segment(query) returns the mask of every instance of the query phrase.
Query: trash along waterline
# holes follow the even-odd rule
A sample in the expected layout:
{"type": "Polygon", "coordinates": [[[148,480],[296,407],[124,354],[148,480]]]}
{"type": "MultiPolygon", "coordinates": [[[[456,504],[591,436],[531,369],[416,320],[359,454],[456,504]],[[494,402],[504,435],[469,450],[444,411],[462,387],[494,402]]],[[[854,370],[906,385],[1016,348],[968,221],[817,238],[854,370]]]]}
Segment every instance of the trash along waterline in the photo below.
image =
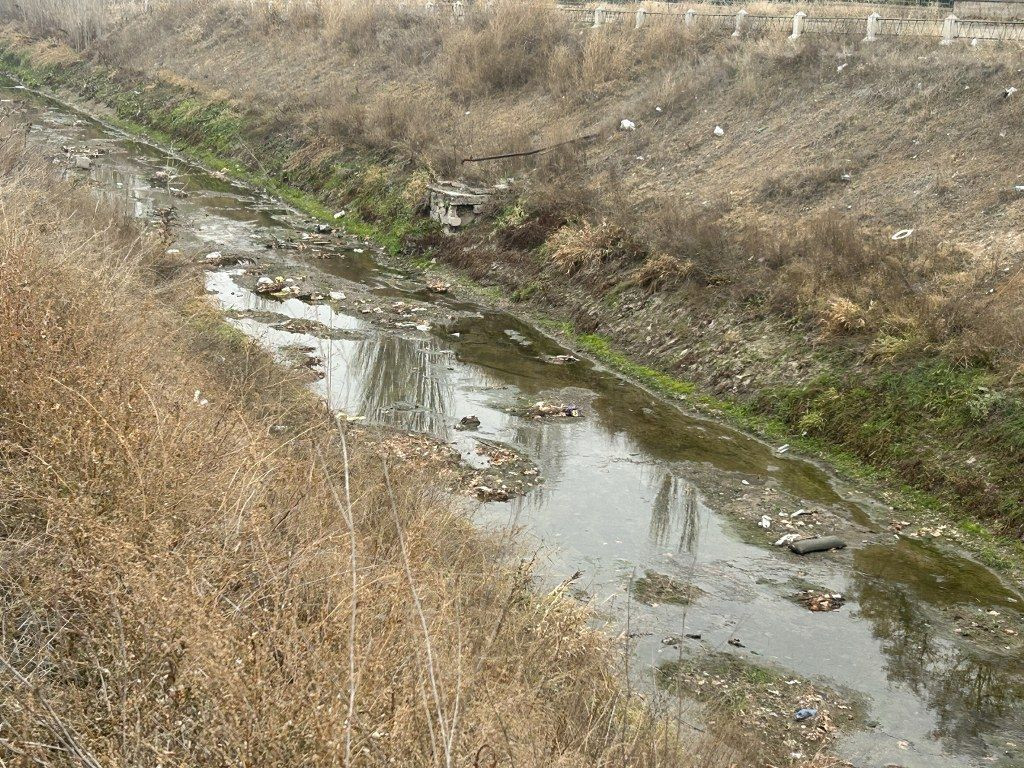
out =
{"type": "MultiPolygon", "coordinates": [[[[698,419],[586,360],[574,361],[548,337],[514,318],[457,301],[411,277],[375,263],[369,247],[321,232],[286,205],[97,122],[45,97],[8,86],[4,106],[26,109],[33,124],[28,139],[45,147],[67,173],[90,179],[98,194],[122,205],[132,215],[171,228],[175,248],[208,255],[207,289],[235,324],[288,363],[308,367],[317,378],[311,385],[335,409],[353,417],[429,434],[453,444],[474,467],[494,467],[496,481],[479,496],[512,500],[482,503],[478,517],[483,525],[521,527],[542,554],[544,571],[553,584],[581,570],[575,587],[594,602],[612,629],[628,629],[635,642],[636,666],[648,672],[688,659],[724,654],[810,680],[864,702],[868,725],[841,738],[837,751],[858,766],[943,766],[1024,765],[1024,717],[1024,654],[1020,642],[1022,598],[985,567],[924,541],[902,536],[890,509],[846,487],[813,465],[709,420],[698,419]],[[812,533],[838,536],[847,548],[798,556],[775,542],[812,533]]],[[[812,730],[823,716],[815,702],[787,701],[761,719],[781,718],[812,730]]]]}

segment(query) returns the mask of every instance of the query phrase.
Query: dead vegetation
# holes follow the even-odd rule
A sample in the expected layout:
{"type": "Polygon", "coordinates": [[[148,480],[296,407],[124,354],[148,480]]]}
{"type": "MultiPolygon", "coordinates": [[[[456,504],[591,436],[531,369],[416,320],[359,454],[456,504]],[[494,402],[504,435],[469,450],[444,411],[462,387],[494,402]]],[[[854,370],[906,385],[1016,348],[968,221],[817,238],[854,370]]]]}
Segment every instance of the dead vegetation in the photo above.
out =
{"type": "MultiPolygon", "coordinates": [[[[25,157],[16,128],[0,144],[0,270],[0,324],[0,565],[0,754],[11,765],[488,765],[549,766],[678,765],[677,741],[621,693],[607,642],[587,627],[587,615],[558,590],[536,594],[528,567],[515,565],[496,542],[476,532],[438,489],[436,466],[394,458],[386,436],[340,432],[259,353],[230,333],[195,297],[202,289],[193,270],[66,183],[51,178],[44,163],[25,157]]],[[[681,761],[704,766],[731,760],[732,749],[719,745],[681,761]]]]}
{"type": "MultiPolygon", "coordinates": [[[[981,47],[968,55],[914,40],[853,48],[818,34],[795,46],[767,37],[742,42],[664,24],[637,31],[623,24],[590,31],[543,7],[506,2],[471,8],[464,25],[414,4],[325,2],[285,17],[258,4],[255,9],[223,0],[185,0],[176,12],[159,12],[121,26],[92,54],[121,68],[173,70],[175,82],[199,92],[225,94],[258,123],[275,114],[265,129],[272,138],[284,125],[309,137],[294,166],[320,163],[329,152],[370,153],[382,162],[347,187],[367,220],[383,222],[394,209],[381,205],[394,179],[413,167],[488,180],[511,174],[524,177],[527,212],[540,224],[517,223],[500,234],[550,255],[564,274],[600,279],[609,290],[621,279],[651,294],[721,288],[720,298],[757,303],[812,323],[824,335],[879,341],[888,356],[942,348],[958,361],[988,361],[1007,373],[1017,370],[1020,341],[1004,281],[1016,273],[1021,208],[1003,157],[1016,137],[1006,131],[1021,111],[1017,103],[960,83],[1010,82],[1016,72],[1010,51],[981,47]],[[530,159],[463,165],[462,158],[543,147],[596,133],[598,140],[530,159]],[[628,231],[628,259],[603,241],[609,227],[628,231]],[[883,95],[866,113],[854,83],[871,81],[883,95]],[[973,135],[970,158],[946,141],[946,137],[973,135]],[[905,226],[916,229],[911,244],[890,242],[888,235],[905,226]],[[182,40],[202,40],[199,56],[181,57],[182,40]],[[952,152],[958,161],[937,176],[934,159],[952,152]],[[983,179],[1003,193],[967,195],[983,179]],[[616,130],[623,116],[637,122],[637,131],[616,130]]],[[[471,272],[487,273],[493,255],[485,248],[457,257],[471,272]]],[[[504,255],[534,268],[509,247],[504,255]]]]}
{"type": "Polygon", "coordinates": [[[19,21],[35,34],[44,37],[54,37],[64,39],[77,50],[83,50],[101,34],[110,24],[123,17],[123,13],[131,9],[130,0],[0,0],[0,18],[19,21]]]}

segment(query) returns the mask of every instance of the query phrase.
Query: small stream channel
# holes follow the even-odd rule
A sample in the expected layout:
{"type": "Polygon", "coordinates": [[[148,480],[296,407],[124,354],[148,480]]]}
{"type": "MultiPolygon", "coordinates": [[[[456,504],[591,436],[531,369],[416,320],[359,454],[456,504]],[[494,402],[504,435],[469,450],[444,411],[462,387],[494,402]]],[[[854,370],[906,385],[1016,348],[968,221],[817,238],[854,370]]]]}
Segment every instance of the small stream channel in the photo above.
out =
{"type": "Polygon", "coordinates": [[[580,584],[614,632],[622,628],[628,611],[639,667],[647,670],[680,657],[726,652],[845,692],[866,705],[866,725],[842,737],[838,752],[859,767],[1024,766],[1024,650],[1011,628],[1021,626],[1022,598],[995,574],[963,556],[889,531],[892,510],[858,493],[816,466],[707,419],[697,418],[588,361],[556,366],[545,357],[565,353],[550,338],[508,315],[483,309],[428,290],[414,278],[375,262],[370,246],[338,239],[306,249],[312,223],[278,201],[190,165],[179,157],[124,135],[47,97],[5,83],[3,106],[25,110],[32,123],[29,139],[134,216],[155,221],[162,209],[174,208],[176,247],[203,255],[212,251],[248,257],[269,275],[305,275],[328,293],[325,301],[278,300],[257,295],[243,265],[209,269],[207,289],[238,327],[284,358],[298,347],[323,373],[313,385],[333,408],[376,422],[425,433],[450,443],[471,463],[480,464],[479,441],[503,442],[529,458],[540,472],[538,487],[509,502],[480,504],[481,525],[522,527],[527,545],[539,548],[544,578],[553,583],[582,570],[580,584]],[[820,532],[839,532],[851,545],[844,551],[799,557],[773,544],[789,514],[810,509],[820,532]],[[693,586],[694,595],[686,606],[629,599],[629,584],[650,571],[693,586]],[[842,594],[848,602],[837,611],[814,613],[789,598],[808,583],[842,594]],[[514,406],[541,400],[576,404],[582,418],[535,420],[510,413],[514,406]],[[61,147],[97,153],[89,169],[73,169],[61,147]],[[473,414],[482,422],[476,432],[455,429],[460,417],[473,414]],[[767,532],[753,524],[764,513],[773,518],[767,532]],[[178,176],[169,184],[157,174],[168,167],[178,176]],[[289,319],[307,321],[298,332],[289,319]]]}

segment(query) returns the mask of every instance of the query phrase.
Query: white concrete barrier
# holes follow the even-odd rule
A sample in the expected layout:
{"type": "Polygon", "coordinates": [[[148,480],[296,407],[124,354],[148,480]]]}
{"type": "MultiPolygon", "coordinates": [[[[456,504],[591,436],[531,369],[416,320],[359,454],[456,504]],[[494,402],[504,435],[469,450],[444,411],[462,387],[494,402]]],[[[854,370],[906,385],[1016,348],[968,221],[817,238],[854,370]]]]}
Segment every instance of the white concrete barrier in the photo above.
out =
{"type": "Polygon", "coordinates": [[[951,14],[944,19],[942,27],[942,37],[939,44],[946,45],[950,45],[958,35],[959,29],[959,20],[956,15],[951,14]]]}
{"type": "Polygon", "coordinates": [[[807,13],[800,11],[793,16],[793,23],[792,32],[788,39],[794,40],[799,38],[803,33],[805,26],[807,13]]]}
{"type": "Polygon", "coordinates": [[[748,11],[742,9],[736,13],[736,20],[735,29],[731,36],[735,37],[741,37],[746,28],[748,11]]]}
{"type": "Polygon", "coordinates": [[[867,19],[867,31],[863,42],[873,42],[877,40],[878,22],[881,17],[877,12],[871,14],[867,19]]]}

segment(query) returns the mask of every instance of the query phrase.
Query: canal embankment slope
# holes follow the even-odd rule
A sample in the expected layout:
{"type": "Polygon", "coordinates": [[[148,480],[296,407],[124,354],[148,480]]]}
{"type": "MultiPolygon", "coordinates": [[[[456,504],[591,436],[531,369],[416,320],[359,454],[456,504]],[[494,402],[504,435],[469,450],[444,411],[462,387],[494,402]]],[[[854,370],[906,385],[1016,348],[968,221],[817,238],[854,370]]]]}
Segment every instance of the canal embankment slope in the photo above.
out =
{"type": "Polygon", "coordinates": [[[461,25],[388,4],[340,4],[286,18],[239,3],[197,2],[116,22],[75,49],[42,22],[7,34],[8,63],[111,108],[116,115],[173,138],[231,172],[259,178],[325,217],[343,211],[346,225],[424,267],[434,261],[457,268],[522,308],[552,316],[581,348],[667,392],[743,422],[786,442],[886,476],[913,491],[917,503],[984,520],[1013,537],[1020,535],[1024,414],[1018,384],[1021,354],[1018,172],[1005,160],[1019,150],[1016,48],[985,44],[939,47],[933,40],[889,39],[872,44],[841,37],[695,36],[675,28],[583,30],[554,14],[502,5],[461,25]],[[514,176],[513,194],[495,204],[490,222],[444,237],[422,215],[427,182],[452,175],[487,182],[514,176]],[[567,141],[559,149],[526,159],[464,164],[463,159],[547,147],[567,141]]]}

